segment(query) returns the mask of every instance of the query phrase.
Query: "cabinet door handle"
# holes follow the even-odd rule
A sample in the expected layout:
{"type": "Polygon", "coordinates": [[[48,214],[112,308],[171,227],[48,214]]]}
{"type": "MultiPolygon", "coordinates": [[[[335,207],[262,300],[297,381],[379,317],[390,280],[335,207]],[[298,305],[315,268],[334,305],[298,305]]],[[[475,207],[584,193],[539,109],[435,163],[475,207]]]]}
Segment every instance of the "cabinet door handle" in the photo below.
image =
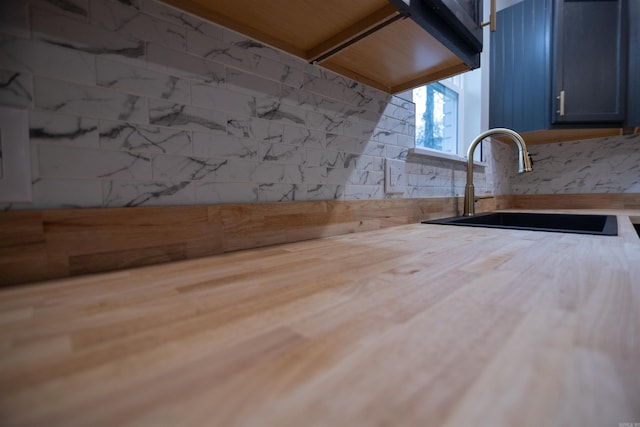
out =
{"type": "Polygon", "coordinates": [[[561,116],[565,116],[565,92],[563,89],[561,92],[560,90],[560,95],[555,98],[559,100],[559,110],[555,111],[561,116]]]}

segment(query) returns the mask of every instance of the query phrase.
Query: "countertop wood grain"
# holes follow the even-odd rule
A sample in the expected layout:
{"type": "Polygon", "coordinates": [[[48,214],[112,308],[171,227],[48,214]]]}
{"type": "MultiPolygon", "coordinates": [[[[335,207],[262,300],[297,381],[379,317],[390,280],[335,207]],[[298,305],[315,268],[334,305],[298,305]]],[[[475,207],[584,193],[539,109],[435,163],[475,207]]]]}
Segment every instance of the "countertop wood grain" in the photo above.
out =
{"type": "Polygon", "coordinates": [[[0,290],[0,424],[7,426],[384,426],[617,426],[621,423],[640,423],[640,241],[628,217],[640,217],[640,211],[618,211],[619,236],[613,237],[416,224],[245,251],[185,261],[0,290]]]}

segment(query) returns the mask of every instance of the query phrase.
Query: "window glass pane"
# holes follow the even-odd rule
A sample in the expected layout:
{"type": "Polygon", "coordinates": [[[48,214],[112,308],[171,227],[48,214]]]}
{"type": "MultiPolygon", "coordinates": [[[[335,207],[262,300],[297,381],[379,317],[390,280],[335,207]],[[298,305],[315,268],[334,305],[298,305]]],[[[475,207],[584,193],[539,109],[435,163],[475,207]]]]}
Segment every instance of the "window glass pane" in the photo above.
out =
{"type": "Polygon", "coordinates": [[[416,146],[429,148],[453,154],[458,154],[458,93],[440,83],[434,83],[414,90],[414,102],[416,106],[416,146]]]}

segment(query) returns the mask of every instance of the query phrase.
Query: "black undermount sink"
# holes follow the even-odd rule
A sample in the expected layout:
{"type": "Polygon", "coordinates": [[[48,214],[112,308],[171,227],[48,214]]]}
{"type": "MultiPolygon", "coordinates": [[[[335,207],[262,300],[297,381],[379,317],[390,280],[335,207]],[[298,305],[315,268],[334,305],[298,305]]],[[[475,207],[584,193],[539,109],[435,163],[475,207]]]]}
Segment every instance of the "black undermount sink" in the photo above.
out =
{"type": "Polygon", "coordinates": [[[433,224],[480,227],[512,229],[583,234],[617,236],[617,218],[613,215],[567,214],[504,212],[493,212],[464,217],[457,217],[426,221],[421,222],[427,224],[433,224]]]}

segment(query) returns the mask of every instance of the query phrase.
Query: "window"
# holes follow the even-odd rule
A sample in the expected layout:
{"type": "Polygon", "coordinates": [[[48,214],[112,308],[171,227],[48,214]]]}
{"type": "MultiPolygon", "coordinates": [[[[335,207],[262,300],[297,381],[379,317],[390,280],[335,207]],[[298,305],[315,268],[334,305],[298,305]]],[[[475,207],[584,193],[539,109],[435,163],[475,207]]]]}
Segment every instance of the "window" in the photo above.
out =
{"type": "Polygon", "coordinates": [[[437,150],[452,154],[459,154],[458,139],[458,128],[459,92],[454,88],[440,82],[427,85],[414,90],[414,102],[416,106],[416,146],[437,150]]]}
{"type": "MultiPolygon", "coordinates": [[[[417,88],[412,91],[412,98],[416,108],[416,135],[415,146],[419,149],[427,149],[458,157],[466,157],[468,147],[473,138],[480,133],[480,75],[474,71],[456,76],[417,88]]],[[[476,151],[475,159],[479,161],[481,146],[476,151]]]]}

